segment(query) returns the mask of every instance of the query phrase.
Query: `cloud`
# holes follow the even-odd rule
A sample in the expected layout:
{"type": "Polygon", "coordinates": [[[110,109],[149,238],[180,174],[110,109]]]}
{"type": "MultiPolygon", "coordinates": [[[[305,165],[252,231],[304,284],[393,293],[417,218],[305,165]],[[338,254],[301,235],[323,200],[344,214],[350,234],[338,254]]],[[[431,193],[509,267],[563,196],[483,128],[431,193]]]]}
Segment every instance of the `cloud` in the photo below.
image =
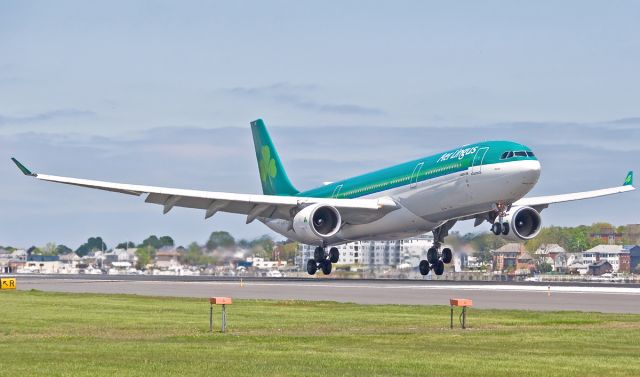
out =
{"type": "Polygon", "coordinates": [[[94,116],[97,114],[92,111],[76,109],[58,109],[50,111],[38,113],[32,115],[20,116],[12,116],[0,115],[0,126],[11,125],[29,124],[49,121],[62,118],[74,118],[81,117],[94,116]]]}
{"type": "Polygon", "coordinates": [[[378,108],[368,107],[353,104],[335,103],[322,103],[308,98],[305,94],[311,91],[315,91],[319,88],[313,85],[294,85],[284,82],[266,86],[248,87],[237,87],[224,90],[226,93],[237,96],[256,99],[264,99],[291,106],[303,110],[324,113],[373,116],[383,115],[384,111],[378,108]]]}
{"type": "Polygon", "coordinates": [[[611,124],[628,125],[640,125],[640,117],[629,117],[627,118],[623,118],[617,119],[609,122],[607,122],[611,124]]]}

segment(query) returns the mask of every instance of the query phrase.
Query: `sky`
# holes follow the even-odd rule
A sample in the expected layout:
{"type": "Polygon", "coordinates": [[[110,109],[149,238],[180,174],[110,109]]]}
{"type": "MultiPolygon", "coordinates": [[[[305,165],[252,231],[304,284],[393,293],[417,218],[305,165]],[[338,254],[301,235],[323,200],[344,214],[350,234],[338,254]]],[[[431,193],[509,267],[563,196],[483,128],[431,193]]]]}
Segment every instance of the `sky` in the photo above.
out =
{"type": "MultiPolygon", "coordinates": [[[[205,221],[203,211],[176,209],[163,216],[160,206],[147,205],[139,198],[36,181],[21,176],[9,159],[13,155],[37,172],[78,177],[185,188],[253,193],[261,191],[248,122],[263,117],[293,183],[303,189],[480,140],[509,139],[529,145],[542,160],[542,176],[532,195],[558,194],[620,185],[628,169],[640,174],[640,74],[640,2],[540,1],[435,2],[423,1],[259,2],[137,1],[4,1],[0,3],[0,150],[5,162],[0,163],[0,244],[25,247],[53,242],[76,247],[91,236],[102,235],[110,246],[128,239],[138,243],[150,234],[172,235],[178,243],[204,242],[212,230],[228,230],[238,237],[250,238],[271,232],[259,223],[244,225],[244,216],[222,214],[205,221]]],[[[617,224],[640,223],[640,203],[637,192],[614,197],[554,206],[542,212],[545,225],[574,225],[607,220],[617,224]]],[[[459,224],[457,231],[473,231],[471,224],[459,224]]]]}

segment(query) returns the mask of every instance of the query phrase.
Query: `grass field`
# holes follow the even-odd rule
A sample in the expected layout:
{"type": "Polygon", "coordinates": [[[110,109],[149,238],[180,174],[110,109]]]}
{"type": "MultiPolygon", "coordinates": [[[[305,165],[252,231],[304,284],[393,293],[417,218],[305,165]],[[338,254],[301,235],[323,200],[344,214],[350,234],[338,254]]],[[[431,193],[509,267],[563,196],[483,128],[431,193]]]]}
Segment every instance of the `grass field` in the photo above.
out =
{"type": "MultiPolygon", "coordinates": [[[[266,375],[363,376],[425,375],[440,376],[640,376],[640,315],[626,315],[568,312],[538,312],[470,309],[469,330],[449,330],[449,308],[445,306],[379,306],[316,302],[241,300],[228,307],[228,333],[208,333],[208,304],[206,300],[115,295],[69,294],[18,291],[0,293],[0,376],[159,376],[262,376],[266,375]]],[[[219,309],[215,312],[216,326],[220,324],[219,309]]]]}

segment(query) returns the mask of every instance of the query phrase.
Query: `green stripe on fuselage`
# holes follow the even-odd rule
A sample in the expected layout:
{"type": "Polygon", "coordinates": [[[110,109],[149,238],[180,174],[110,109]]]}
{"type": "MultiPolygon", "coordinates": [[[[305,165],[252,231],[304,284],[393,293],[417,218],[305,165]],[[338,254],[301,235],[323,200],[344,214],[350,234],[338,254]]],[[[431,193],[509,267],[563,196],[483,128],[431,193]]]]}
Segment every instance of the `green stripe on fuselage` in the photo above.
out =
{"type": "Polygon", "coordinates": [[[413,184],[453,173],[465,171],[472,166],[484,165],[522,160],[536,160],[536,157],[522,156],[514,157],[507,159],[501,159],[502,153],[510,151],[521,151],[530,152],[529,148],[521,144],[508,141],[492,141],[473,144],[427,157],[411,161],[333,183],[297,194],[297,196],[327,198],[331,197],[342,198],[356,198],[399,187],[413,184]],[[486,154],[482,157],[486,147],[486,154]],[[422,167],[416,167],[422,163],[422,167]]]}

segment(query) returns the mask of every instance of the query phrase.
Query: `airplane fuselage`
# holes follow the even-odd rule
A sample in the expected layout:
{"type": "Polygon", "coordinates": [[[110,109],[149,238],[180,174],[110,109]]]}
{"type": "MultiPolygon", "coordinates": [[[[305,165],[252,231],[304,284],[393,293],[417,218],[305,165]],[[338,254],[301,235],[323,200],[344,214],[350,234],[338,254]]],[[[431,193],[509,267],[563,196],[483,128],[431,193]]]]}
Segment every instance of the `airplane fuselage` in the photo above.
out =
{"type": "MultiPolygon", "coordinates": [[[[378,220],[364,224],[344,224],[336,235],[327,241],[327,245],[365,239],[400,239],[428,232],[451,220],[464,218],[494,210],[497,203],[510,204],[525,196],[537,183],[540,173],[540,163],[528,147],[518,143],[506,141],[494,141],[473,144],[333,183],[297,194],[304,197],[347,198],[367,198],[390,197],[399,205],[398,209],[387,214],[378,220]]],[[[291,239],[297,240],[296,232],[290,230],[289,221],[262,218],[261,221],[273,230],[291,239]]]]}

